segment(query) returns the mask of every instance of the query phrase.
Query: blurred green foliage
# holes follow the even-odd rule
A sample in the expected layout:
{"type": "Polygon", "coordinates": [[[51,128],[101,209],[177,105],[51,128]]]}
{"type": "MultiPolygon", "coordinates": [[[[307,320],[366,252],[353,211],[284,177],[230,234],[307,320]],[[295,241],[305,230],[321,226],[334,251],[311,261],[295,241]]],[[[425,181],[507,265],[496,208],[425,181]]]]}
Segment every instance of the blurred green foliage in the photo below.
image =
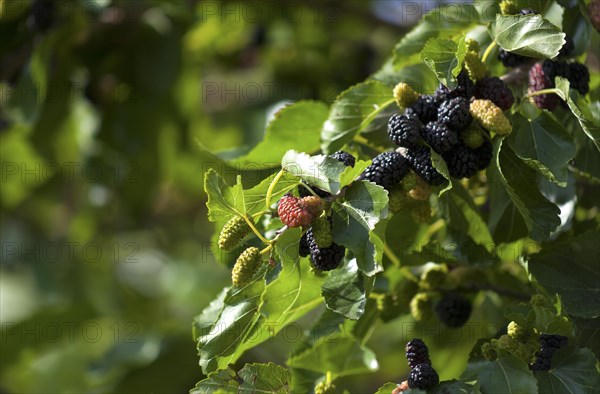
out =
{"type": "MultiPolygon", "coordinates": [[[[2,169],[1,197],[1,316],[0,391],[9,393],[128,392],[185,392],[202,378],[191,334],[191,321],[229,281],[229,268],[215,262],[210,251],[212,225],[207,222],[201,178],[206,169],[244,152],[262,139],[266,120],[276,104],[303,99],[317,99],[329,103],[345,88],[368,77],[390,53],[402,30],[375,18],[369,1],[283,2],[221,2],[138,0],[6,0],[0,1],[0,153],[2,169]]],[[[249,354],[247,358],[276,361],[284,355],[277,340],[249,354]]],[[[376,382],[396,378],[395,362],[389,359],[376,382]]],[[[230,168],[230,178],[241,172],[252,176],[256,171],[250,165],[230,168]]],[[[379,342],[375,348],[402,345],[379,342]]],[[[245,178],[258,183],[263,174],[245,178]]]]}

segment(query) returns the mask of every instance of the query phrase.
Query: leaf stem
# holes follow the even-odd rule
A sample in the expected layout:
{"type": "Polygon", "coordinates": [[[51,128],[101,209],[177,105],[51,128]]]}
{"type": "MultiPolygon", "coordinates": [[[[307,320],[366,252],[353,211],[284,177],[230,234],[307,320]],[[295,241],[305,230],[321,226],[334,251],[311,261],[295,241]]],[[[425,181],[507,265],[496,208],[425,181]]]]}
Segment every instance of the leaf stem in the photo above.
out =
{"type": "Polygon", "coordinates": [[[265,214],[272,213],[272,211],[270,210],[265,210],[260,212],[259,212],[252,215],[252,218],[255,219],[265,214]]]}
{"type": "Polygon", "coordinates": [[[362,130],[367,125],[382,111],[388,106],[393,103],[395,102],[395,98],[393,98],[383,103],[376,109],[367,116],[361,123],[358,130],[362,130]]]}
{"type": "Polygon", "coordinates": [[[255,235],[264,243],[266,244],[270,244],[272,242],[263,237],[263,236],[254,225],[252,221],[245,215],[241,215],[255,235]]]}
{"type": "Polygon", "coordinates": [[[277,183],[283,174],[285,170],[281,169],[277,174],[269,186],[268,190],[267,191],[265,202],[267,210],[268,209],[270,209],[272,193],[277,183]]]}
{"type": "Polygon", "coordinates": [[[529,93],[522,98],[524,99],[538,95],[549,94],[554,94],[558,91],[554,88],[550,88],[548,89],[544,89],[536,91],[529,93]]]}
{"type": "Polygon", "coordinates": [[[482,56],[482,62],[486,63],[486,60],[489,56],[493,50],[497,45],[497,43],[494,39],[486,49],[482,56]]]}
{"type": "Polygon", "coordinates": [[[326,383],[329,384],[332,382],[332,375],[331,371],[328,370],[326,373],[326,383]]]}
{"type": "Polygon", "coordinates": [[[273,248],[274,243],[270,242],[265,248],[260,251],[260,254],[263,255],[270,252],[273,248]]]}

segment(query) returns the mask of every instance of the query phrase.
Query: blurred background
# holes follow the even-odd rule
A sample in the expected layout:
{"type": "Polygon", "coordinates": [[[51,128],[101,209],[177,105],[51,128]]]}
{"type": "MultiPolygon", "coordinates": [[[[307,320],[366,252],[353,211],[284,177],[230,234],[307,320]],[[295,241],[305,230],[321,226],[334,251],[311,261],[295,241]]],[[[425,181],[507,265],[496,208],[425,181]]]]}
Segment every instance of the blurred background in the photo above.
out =
{"type": "MultiPolygon", "coordinates": [[[[282,104],[308,98],[330,103],[342,90],[376,72],[401,36],[421,15],[436,6],[433,1],[407,7],[400,1],[260,1],[228,2],[181,0],[162,1],[140,0],[0,0],[0,97],[1,215],[0,318],[1,322],[0,383],[1,393],[151,393],[183,393],[202,378],[190,322],[230,281],[229,268],[216,262],[210,251],[212,224],[207,221],[202,179],[205,169],[216,162],[213,153],[225,159],[244,153],[262,138],[269,115],[282,104]]],[[[382,377],[365,377],[376,384],[396,375],[393,364],[382,377]]],[[[240,362],[265,359],[264,349],[250,352],[240,362]]],[[[251,175],[253,169],[231,167],[231,178],[241,171],[251,175]]],[[[275,362],[285,360],[285,352],[272,358],[275,362]]]]}

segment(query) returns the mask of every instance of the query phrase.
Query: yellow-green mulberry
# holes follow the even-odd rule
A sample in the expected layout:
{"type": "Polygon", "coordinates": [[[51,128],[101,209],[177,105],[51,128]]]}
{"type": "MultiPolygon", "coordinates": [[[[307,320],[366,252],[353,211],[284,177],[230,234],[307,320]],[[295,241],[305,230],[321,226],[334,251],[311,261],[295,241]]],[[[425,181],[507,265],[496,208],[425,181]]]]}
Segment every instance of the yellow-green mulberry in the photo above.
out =
{"type": "Polygon", "coordinates": [[[489,100],[475,99],[470,105],[470,112],[474,119],[484,128],[492,132],[494,132],[500,135],[509,135],[512,129],[510,122],[499,107],[489,100]]]}
{"type": "Polygon", "coordinates": [[[410,309],[412,317],[417,321],[427,320],[432,314],[432,302],[431,298],[428,293],[417,293],[412,299],[410,303],[410,309]]]}
{"type": "Polygon", "coordinates": [[[497,349],[501,349],[506,351],[517,357],[521,358],[525,363],[530,363],[532,358],[533,354],[527,346],[521,343],[508,335],[502,335],[499,339],[491,341],[497,349]]]}
{"type": "Polygon", "coordinates": [[[464,65],[468,73],[470,78],[475,81],[482,79],[486,77],[488,71],[486,65],[482,61],[479,56],[477,52],[472,51],[468,51],[465,55],[464,61],[464,65]]]}
{"type": "Polygon", "coordinates": [[[319,382],[315,388],[315,394],[334,394],[338,393],[336,386],[331,382],[319,382]]]}
{"type": "Polygon", "coordinates": [[[476,39],[470,38],[466,38],[465,42],[467,51],[472,52],[476,52],[477,54],[480,50],[479,44],[476,39]]]}
{"type": "Polygon", "coordinates": [[[416,182],[414,187],[408,192],[408,195],[415,200],[424,201],[428,200],[432,192],[431,186],[425,182],[422,178],[418,178],[416,182]]]}
{"type": "Polygon", "coordinates": [[[331,219],[324,215],[320,215],[313,223],[311,229],[313,238],[315,242],[319,248],[328,248],[333,242],[333,236],[331,223],[331,219]]]}
{"type": "Polygon", "coordinates": [[[491,361],[496,360],[497,356],[497,354],[493,347],[490,343],[486,342],[486,343],[482,344],[481,349],[482,356],[487,360],[491,361]]]}
{"type": "Polygon", "coordinates": [[[420,283],[425,289],[433,290],[442,288],[445,284],[448,277],[448,267],[444,264],[434,264],[430,265],[428,264],[425,271],[421,275],[421,279],[420,283]]]}
{"type": "Polygon", "coordinates": [[[231,250],[236,247],[239,242],[247,235],[251,232],[251,229],[247,223],[243,218],[239,216],[235,216],[228,221],[224,226],[220,233],[218,241],[218,245],[220,249],[227,250],[231,250]]]}
{"type": "Polygon", "coordinates": [[[467,147],[473,149],[477,149],[482,145],[484,141],[483,137],[482,132],[479,125],[474,121],[469,127],[461,132],[461,138],[467,147]]]}
{"type": "Polygon", "coordinates": [[[533,332],[520,325],[513,321],[511,321],[508,326],[507,328],[507,332],[509,336],[521,342],[525,342],[533,332]]]}
{"type": "Polygon", "coordinates": [[[394,88],[393,92],[395,100],[399,107],[404,108],[410,107],[414,103],[418,100],[419,94],[412,89],[409,85],[403,82],[399,82],[394,88]]]}
{"type": "Polygon", "coordinates": [[[256,247],[249,247],[239,256],[232,270],[232,282],[234,286],[242,286],[249,283],[261,264],[261,257],[260,250],[256,247]]]}
{"type": "Polygon", "coordinates": [[[503,0],[500,4],[500,8],[502,16],[503,15],[514,15],[519,13],[519,9],[518,2],[515,0],[503,0]]]}

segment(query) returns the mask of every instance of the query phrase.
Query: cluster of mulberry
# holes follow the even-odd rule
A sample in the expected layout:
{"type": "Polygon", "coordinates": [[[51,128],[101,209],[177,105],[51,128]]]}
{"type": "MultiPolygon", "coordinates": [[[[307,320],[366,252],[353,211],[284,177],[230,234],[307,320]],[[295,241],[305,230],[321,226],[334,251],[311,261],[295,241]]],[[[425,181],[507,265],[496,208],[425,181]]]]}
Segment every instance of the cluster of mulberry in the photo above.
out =
{"type": "MultiPolygon", "coordinates": [[[[416,174],[430,185],[438,186],[444,183],[444,178],[435,168],[432,161],[430,148],[442,156],[448,167],[450,175],[455,178],[468,178],[489,165],[492,155],[492,146],[488,132],[494,132],[504,135],[508,134],[512,127],[502,111],[510,108],[514,102],[512,91],[498,77],[485,77],[478,79],[476,84],[470,79],[468,73],[462,70],[457,77],[457,87],[452,90],[442,85],[436,91],[435,95],[422,95],[401,114],[395,114],[389,120],[387,129],[390,140],[405,149],[403,153],[410,167],[416,174]],[[475,98],[475,103],[480,102],[474,106],[469,102],[475,98]]],[[[477,45],[473,40],[469,40],[469,47],[474,49],[470,52],[476,53],[477,45]]]]}
{"type": "Polygon", "coordinates": [[[420,338],[415,338],[408,342],[406,346],[406,356],[411,370],[408,380],[408,387],[412,389],[429,390],[439,383],[439,376],[432,366],[429,358],[428,349],[424,342],[420,338]]]}
{"type": "Polygon", "coordinates": [[[333,242],[332,221],[331,217],[327,217],[322,215],[313,222],[311,227],[301,236],[299,247],[299,255],[302,257],[310,256],[310,260],[313,266],[322,271],[328,271],[337,268],[343,259],[345,252],[345,247],[337,244],[333,242]]]}
{"type": "MultiPolygon", "coordinates": [[[[556,75],[565,78],[570,81],[570,88],[577,90],[580,94],[584,95],[589,92],[590,73],[586,66],[577,62],[568,63],[563,61],[544,60],[542,63],[537,63],[529,70],[529,91],[530,93],[544,89],[548,89],[556,87],[554,82],[556,75]]],[[[554,110],[560,101],[559,97],[554,94],[543,94],[532,97],[535,104],[542,109],[554,110]]]]}
{"type": "Polygon", "coordinates": [[[540,349],[537,354],[535,362],[529,366],[532,371],[546,371],[550,370],[552,357],[559,349],[567,345],[568,341],[567,337],[559,335],[541,334],[539,338],[540,349]]]}

